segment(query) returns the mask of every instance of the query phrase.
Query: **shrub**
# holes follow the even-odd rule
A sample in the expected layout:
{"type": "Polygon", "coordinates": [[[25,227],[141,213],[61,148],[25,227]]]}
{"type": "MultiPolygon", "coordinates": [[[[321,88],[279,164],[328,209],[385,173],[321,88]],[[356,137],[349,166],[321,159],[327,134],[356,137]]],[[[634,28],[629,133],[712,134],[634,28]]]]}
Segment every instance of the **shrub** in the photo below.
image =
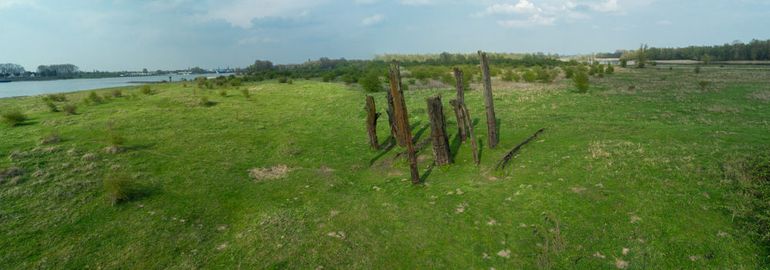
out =
{"type": "Polygon", "coordinates": [[[250,94],[249,90],[247,89],[242,89],[241,92],[244,97],[248,99],[249,98],[251,97],[250,94]]]}
{"type": "Polygon", "coordinates": [[[77,114],[77,106],[73,104],[67,104],[62,107],[63,111],[68,115],[73,115],[77,114]]]}
{"type": "Polygon", "coordinates": [[[63,102],[67,101],[67,99],[66,95],[62,94],[49,94],[44,97],[44,101],[45,100],[56,102],[63,102]]]}
{"type": "Polygon", "coordinates": [[[203,96],[205,97],[201,97],[199,101],[199,105],[206,107],[210,107],[215,105],[217,103],[210,101],[207,97],[203,96]]]}
{"type": "Polygon", "coordinates": [[[584,71],[580,70],[574,74],[573,78],[573,82],[579,93],[585,93],[588,91],[589,87],[589,76],[584,71]]]}
{"type": "Polygon", "coordinates": [[[278,79],[279,84],[280,83],[288,83],[289,80],[288,77],[285,76],[278,79]]]}
{"type": "Polygon", "coordinates": [[[87,101],[91,102],[92,103],[99,104],[104,102],[104,99],[95,92],[90,92],[89,96],[87,97],[87,101]]]}
{"type": "Polygon", "coordinates": [[[121,174],[117,174],[106,177],[103,182],[104,189],[106,198],[109,203],[114,206],[122,202],[128,201],[138,193],[138,189],[136,184],[127,176],[121,174]]]}
{"type": "Polygon", "coordinates": [[[54,132],[47,135],[41,139],[40,144],[45,145],[59,143],[61,140],[61,138],[59,134],[54,132]]]}
{"type": "Polygon", "coordinates": [[[219,91],[219,95],[223,97],[227,97],[228,94],[227,91],[228,90],[222,89],[219,91]]]}
{"type": "Polygon", "coordinates": [[[376,72],[371,71],[366,74],[359,82],[360,84],[366,92],[379,92],[383,90],[383,87],[381,83],[380,78],[376,72]]]}
{"type": "Polygon", "coordinates": [[[538,77],[538,74],[534,71],[530,69],[528,69],[523,73],[522,78],[523,78],[525,82],[531,83],[536,81],[538,77]]]}
{"type": "Polygon", "coordinates": [[[123,96],[122,90],[118,89],[115,89],[111,91],[110,94],[113,98],[119,98],[123,96]]]}
{"type": "Polygon", "coordinates": [[[202,88],[206,87],[207,82],[207,78],[202,76],[195,78],[196,85],[200,88],[202,88]]]}
{"type": "Polygon", "coordinates": [[[563,68],[565,73],[565,78],[570,79],[574,76],[575,70],[575,68],[573,67],[565,67],[563,68]]]}
{"type": "Polygon", "coordinates": [[[627,59],[621,59],[620,61],[620,65],[622,68],[626,68],[627,66],[627,59]]]}
{"type": "Polygon", "coordinates": [[[503,81],[507,81],[510,82],[514,81],[514,72],[511,70],[506,70],[503,72],[502,79],[503,81]]]}
{"type": "Polygon", "coordinates": [[[28,120],[27,116],[21,112],[17,110],[13,110],[3,113],[2,116],[3,119],[8,125],[13,126],[17,126],[22,124],[28,120]]]}
{"type": "Polygon", "coordinates": [[[240,87],[242,84],[242,80],[239,78],[232,78],[230,81],[231,86],[236,87],[240,87]]]}
{"type": "Polygon", "coordinates": [[[701,72],[701,68],[700,66],[696,66],[694,70],[695,73],[698,74],[701,72]]]}
{"type": "Polygon", "coordinates": [[[152,95],[153,93],[153,91],[150,85],[143,85],[140,90],[141,93],[147,95],[152,95]]]}
{"type": "Polygon", "coordinates": [[[606,68],[605,73],[608,74],[614,74],[614,72],[615,70],[613,65],[612,64],[608,64],[608,66],[606,68]]]}
{"type": "Polygon", "coordinates": [[[53,102],[49,100],[47,101],[46,102],[46,106],[48,107],[50,112],[58,112],[60,111],[57,105],[53,102]]]}
{"type": "Polygon", "coordinates": [[[703,91],[705,91],[710,84],[710,82],[706,81],[699,81],[698,84],[699,88],[703,91]]]}

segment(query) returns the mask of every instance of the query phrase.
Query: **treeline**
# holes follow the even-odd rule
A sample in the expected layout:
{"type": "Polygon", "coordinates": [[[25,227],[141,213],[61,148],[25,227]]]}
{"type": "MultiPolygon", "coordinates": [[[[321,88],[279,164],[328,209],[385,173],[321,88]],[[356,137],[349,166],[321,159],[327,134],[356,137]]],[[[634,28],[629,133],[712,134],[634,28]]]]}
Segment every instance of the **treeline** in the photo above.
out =
{"type": "MultiPolygon", "coordinates": [[[[645,50],[646,57],[650,60],[693,60],[706,62],[719,61],[766,61],[770,60],[770,40],[752,40],[752,42],[746,43],[736,41],[731,44],[727,44],[714,46],[692,46],[680,48],[658,48],[652,47],[645,50]]],[[[603,57],[621,55],[620,57],[626,59],[635,59],[637,51],[619,51],[614,53],[601,54],[596,56],[603,57]]]]}
{"type": "Polygon", "coordinates": [[[79,68],[72,64],[56,64],[54,65],[42,65],[38,66],[37,71],[37,75],[43,77],[71,78],[76,76],[79,72],[79,68]]]}
{"type": "Polygon", "coordinates": [[[26,71],[23,66],[17,64],[7,63],[3,63],[5,64],[0,64],[0,77],[19,76],[23,76],[26,72],[26,71]]]}
{"type": "MultiPolygon", "coordinates": [[[[341,81],[347,83],[355,83],[365,77],[371,77],[375,75],[385,77],[387,73],[388,65],[393,60],[398,60],[405,71],[405,75],[420,80],[434,79],[440,81],[453,81],[450,67],[464,67],[469,70],[475,70],[474,66],[479,64],[479,59],[477,55],[443,53],[435,56],[425,55],[395,55],[379,56],[372,60],[355,60],[322,58],[305,62],[301,64],[285,65],[274,65],[271,61],[259,60],[243,70],[246,80],[257,81],[280,78],[299,79],[322,78],[323,81],[341,81]]],[[[557,56],[541,54],[524,54],[520,55],[506,54],[488,54],[494,70],[499,70],[505,68],[530,67],[538,66],[544,68],[551,68],[565,64],[558,60],[557,56]]],[[[468,72],[469,76],[474,74],[468,72]]]]}

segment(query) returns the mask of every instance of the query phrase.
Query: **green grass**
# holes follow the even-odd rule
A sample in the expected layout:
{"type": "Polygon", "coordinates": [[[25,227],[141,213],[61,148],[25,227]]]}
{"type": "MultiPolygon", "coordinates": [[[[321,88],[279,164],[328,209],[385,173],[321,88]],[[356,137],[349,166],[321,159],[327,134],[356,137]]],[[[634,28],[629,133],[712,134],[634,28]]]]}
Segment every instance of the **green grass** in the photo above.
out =
{"type": "MultiPolygon", "coordinates": [[[[141,87],[121,88],[123,95],[98,104],[85,104],[89,92],[67,94],[68,101],[78,104],[78,115],[50,112],[40,97],[0,99],[0,108],[16,107],[31,118],[24,126],[0,126],[0,170],[16,166],[25,171],[20,182],[0,183],[0,269],[59,268],[87,268],[178,269],[201,268],[379,269],[472,268],[520,269],[543,268],[614,269],[625,261],[631,269],[750,269],[766,267],[768,251],[732,217],[734,182],[722,172],[732,159],[749,155],[770,143],[767,71],[702,68],[702,72],[621,69],[603,79],[593,78],[588,94],[575,94],[570,80],[559,79],[552,85],[495,82],[495,105],[500,122],[501,142],[497,150],[483,149],[481,167],[474,167],[469,145],[459,146],[450,138],[458,164],[427,170],[432,160],[430,146],[420,153],[420,168],[426,184],[411,186],[406,161],[392,158],[403,149],[380,152],[370,150],[366,139],[364,93],[341,85],[299,79],[290,84],[267,82],[240,86],[250,92],[250,98],[175,84],[153,85],[153,95],[143,95],[141,87]],[[140,187],[140,194],[114,206],[105,199],[104,180],[118,174],[140,187]],[[496,162],[511,148],[543,126],[547,131],[520,153],[505,172],[493,171],[496,162]],[[250,176],[250,169],[265,169],[287,166],[286,175],[256,180],[250,176]],[[125,151],[116,154],[106,153],[112,133],[125,137],[125,151]],[[40,138],[53,133],[60,135],[60,143],[39,146],[40,138]],[[706,91],[700,89],[698,81],[711,81],[706,91]]],[[[425,98],[439,94],[451,100],[453,89],[405,92],[414,134],[429,137],[425,98]]],[[[465,93],[479,139],[487,137],[480,90],[465,93]]],[[[378,120],[381,141],[388,134],[386,117],[378,120]]],[[[378,109],[383,112],[386,102],[384,93],[375,93],[378,109]]],[[[454,116],[446,106],[450,134],[456,130],[454,116]]]]}

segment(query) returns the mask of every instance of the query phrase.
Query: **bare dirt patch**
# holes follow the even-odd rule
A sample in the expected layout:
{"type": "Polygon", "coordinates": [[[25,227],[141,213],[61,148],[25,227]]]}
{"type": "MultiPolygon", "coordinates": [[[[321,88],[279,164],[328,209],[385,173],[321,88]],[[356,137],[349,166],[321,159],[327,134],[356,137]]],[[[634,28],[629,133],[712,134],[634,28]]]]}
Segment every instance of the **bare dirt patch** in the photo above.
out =
{"type": "Polygon", "coordinates": [[[259,181],[268,180],[274,180],[283,178],[287,176],[291,169],[285,165],[277,165],[272,167],[266,168],[253,168],[249,170],[249,176],[255,180],[259,181]]]}

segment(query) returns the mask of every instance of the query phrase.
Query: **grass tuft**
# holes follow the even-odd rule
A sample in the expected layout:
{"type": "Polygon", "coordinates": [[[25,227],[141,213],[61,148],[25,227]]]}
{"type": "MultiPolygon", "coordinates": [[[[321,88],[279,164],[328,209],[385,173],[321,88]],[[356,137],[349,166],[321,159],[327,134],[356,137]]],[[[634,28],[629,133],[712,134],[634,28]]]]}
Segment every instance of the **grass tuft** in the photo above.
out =
{"type": "Polygon", "coordinates": [[[17,126],[21,125],[28,120],[28,118],[25,114],[20,111],[16,110],[12,110],[4,113],[1,115],[3,119],[4,122],[11,126],[17,126]]]}

